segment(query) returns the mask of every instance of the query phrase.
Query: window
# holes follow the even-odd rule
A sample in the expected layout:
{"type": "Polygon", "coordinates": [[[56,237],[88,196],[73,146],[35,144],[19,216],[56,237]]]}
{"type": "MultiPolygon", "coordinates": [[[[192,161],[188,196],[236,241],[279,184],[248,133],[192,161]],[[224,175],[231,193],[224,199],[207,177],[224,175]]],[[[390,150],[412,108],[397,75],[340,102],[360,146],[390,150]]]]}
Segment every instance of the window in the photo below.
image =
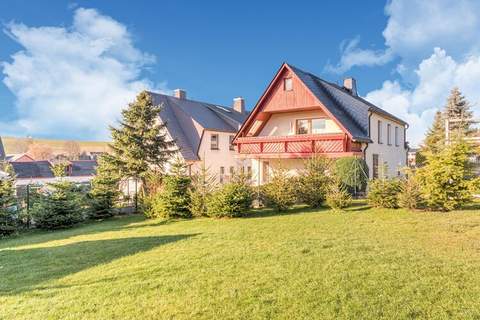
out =
{"type": "Polygon", "coordinates": [[[222,165],[220,168],[220,174],[219,178],[221,184],[222,182],[223,184],[224,180],[225,169],[222,165]]]}
{"type": "Polygon", "coordinates": [[[311,126],[312,130],[311,130],[313,134],[323,132],[326,127],[326,123],[325,119],[312,119],[311,122],[311,126]]]}
{"type": "Polygon", "coordinates": [[[232,135],[230,135],[229,138],[229,149],[230,151],[234,151],[235,149],[233,143],[234,136],[232,135]]]}
{"type": "Polygon", "coordinates": [[[296,120],[296,134],[308,134],[309,132],[309,127],[308,120],[304,119],[305,120],[296,120]]]}
{"type": "Polygon", "coordinates": [[[396,127],[395,128],[395,146],[399,147],[397,146],[399,146],[399,131],[398,129],[400,128],[396,127]]]}
{"type": "Polygon", "coordinates": [[[293,83],[292,78],[285,78],[284,81],[284,91],[289,91],[293,90],[293,83]]]}
{"type": "Polygon", "coordinates": [[[382,144],[382,123],[379,119],[378,121],[377,128],[378,139],[378,143],[381,144],[382,144]]]}
{"type": "Polygon", "coordinates": [[[372,177],[373,179],[377,179],[378,178],[379,170],[379,159],[378,154],[373,154],[372,157],[373,155],[372,163],[373,161],[372,168],[372,177]]]}
{"type": "Polygon", "coordinates": [[[390,145],[391,145],[391,124],[387,124],[387,144],[390,145]]]}
{"type": "Polygon", "coordinates": [[[211,150],[219,150],[219,135],[217,134],[212,134],[211,137],[211,150]]]}
{"type": "Polygon", "coordinates": [[[229,170],[230,176],[233,176],[234,174],[234,167],[232,166],[230,166],[229,170]]]}
{"type": "Polygon", "coordinates": [[[247,166],[247,175],[250,179],[252,176],[252,170],[251,166],[247,166]]]}
{"type": "Polygon", "coordinates": [[[300,119],[296,120],[296,134],[316,134],[324,132],[324,131],[326,127],[326,119],[300,119]]]}

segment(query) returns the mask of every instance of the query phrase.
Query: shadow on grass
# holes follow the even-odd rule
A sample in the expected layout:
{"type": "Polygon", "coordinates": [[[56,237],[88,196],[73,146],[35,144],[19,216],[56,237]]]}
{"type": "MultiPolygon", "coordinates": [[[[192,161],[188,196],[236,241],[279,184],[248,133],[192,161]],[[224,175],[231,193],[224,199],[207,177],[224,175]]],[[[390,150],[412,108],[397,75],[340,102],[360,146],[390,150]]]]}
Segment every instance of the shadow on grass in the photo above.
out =
{"type": "Polygon", "coordinates": [[[245,216],[241,217],[245,219],[254,218],[259,218],[277,216],[283,216],[290,215],[303,214],[307,213],[314,212],[328,211],[330,209],[326,207],[315,208],[313,209],[306,206],[297,206],[293,208],[283,211],[277,211],[273,209],[269,208],[264,208],[254,209],[250,210],[245,216]]]}
{"type": "Polygon", "coordinates": [[[367,204],[366,200],[354,200],[351,205],[347,208],[346,207],[345,211],[350,212],[365,211],[371,209],[371,206],[367,204]]]}
{"type": "Polygon", "coordinates": [[[0,251],[0,268],[2,276],[0,283],[0,296],[15,294],[36,289],[39,284],[61,278],[99,265],[108,263],[126,256],[147,251],[153,248],[192,237],[199,234],[182,234],[154,237],[136,237],[117,239],[85,241],[60,246],[17,250],[13,249],[5,249],[0,251]]]}

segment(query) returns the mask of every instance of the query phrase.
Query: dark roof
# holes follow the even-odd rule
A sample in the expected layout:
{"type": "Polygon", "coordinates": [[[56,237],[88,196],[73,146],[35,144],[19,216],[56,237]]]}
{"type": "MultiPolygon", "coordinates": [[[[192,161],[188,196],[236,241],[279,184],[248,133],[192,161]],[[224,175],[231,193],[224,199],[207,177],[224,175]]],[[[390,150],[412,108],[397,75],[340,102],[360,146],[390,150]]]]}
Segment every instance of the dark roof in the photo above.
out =
{"type": "Polygon", "coordinates": [[[5,159],[6,155],[3,144],[1,137],[0,138],[0,161],[6,160],[5,159]]]}
{"type": "Polygon", "coordinates": [[[154,103],[158,105],[164,105],[160,115],[160,119],[167,123],[167,129],[179,148],[181,153],[185,160],[199,160],[198,153],[202,135],[204,130],[222,131],[236,133],[240,126],[247,117],[248,113],[240,113],[231,108],[208,103],[184,99],[180,99],[171,96],[150,92],[154,103]]]}
{"type": "Polygon", "coordinates": [[[96,174],[96,170],[97,162],[94,160],[74,160],[70,162],[72,170],[71,171],[70,176],[92,176],[96,174]]]}
{"type": "Polygon", "coordinates": [[[291,69],[302,81],[309,89],[325,106],[345,128],[352,136],[356,140],[370,140],[368,131],[369,125],[369,113],[372,112],[381,114],[394,120],[406,126],[406,122],[363,99],[355,95],[343,88],[333,83],[328,82],[310,73],[303,71],[298,68],[288,64],[291,69]]]}
{"type": "Polygon", "coordinates": [[[17,178],[50,178],[55,177],[51,169],[51,165],[49,161],[32,161],[30,162],[12,162],[10,163],[12,166],[17,178]]]}

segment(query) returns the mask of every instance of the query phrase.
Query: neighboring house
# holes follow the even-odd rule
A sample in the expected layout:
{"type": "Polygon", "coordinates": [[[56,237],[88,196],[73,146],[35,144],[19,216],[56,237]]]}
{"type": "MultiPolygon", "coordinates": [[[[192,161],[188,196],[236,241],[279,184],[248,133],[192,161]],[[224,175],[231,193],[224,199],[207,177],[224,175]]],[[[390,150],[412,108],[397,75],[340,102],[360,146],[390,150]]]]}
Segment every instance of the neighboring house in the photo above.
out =
{"type": "Polygon", "coordinates": [[[394,176],[399,175],[399,169],[406,165],[407,152],[406,135],[407,123],[363,99],[357,95],[356,84],[354,78],[346,78],[342,87],[328,82],[284,62],[275,76],[240,129],[234,141],[238,148],[238,157],[252,160],[253,175],[256,182],[262,184],[268,181],[273,169],[282,167],[294,174],[304,167],[304,159],[316,154],[334,158],[349,156],[363,157],[368,165],[370,178],[377,178],[384,167],[388,167],[387,175],[394,176]]]}
{"type": "Polygon", "coordinates": [[[25,153],[20,153],[22,154],[10,154],[5,157],[6,161],[11,162],[28,162],[35,161],[35,159],[25,153]]]}
{"type": "Polygon", "coordinates": [[[181,158],[188,164],[190,174],[198,172],[203,162],[212,175],[216,175],[218,182],[226,182],[236,170],[248,172],[251,168],[249,159],[239,159],[235,157],[235,149],[232,142],[235,135],[248,114],[245,110],[245,101],[241,98],[235,98],[232,108],[219,105],[189,100],[184,90],[176,89],[173,96],[151,93],[154,104],[163,106],[160,115],[160,120],[166,123],[169,137],[175,141],[181,158]]]}
{"type": "Polygon", "coordinates": [[[72,161],[68,161],[67,172],[67,176],[78,177],[84,176],[82,177],[94,176],[96,173],[97,162],[94,160],[70,160],[72,161]]]}

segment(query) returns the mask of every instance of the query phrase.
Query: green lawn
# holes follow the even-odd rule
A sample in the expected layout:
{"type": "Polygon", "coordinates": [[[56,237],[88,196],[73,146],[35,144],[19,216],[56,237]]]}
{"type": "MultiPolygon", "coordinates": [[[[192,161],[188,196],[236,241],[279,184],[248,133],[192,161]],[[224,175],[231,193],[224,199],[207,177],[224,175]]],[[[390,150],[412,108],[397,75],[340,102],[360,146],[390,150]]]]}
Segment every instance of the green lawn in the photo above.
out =
{"type": "Polygon", "coordinates": [[[397,210],[375,210],[357,205],[344,214],[327,210],[311,211],[298,209],[279,216],[260,211],[250,218],[217,220],[203,219],[184,221],[147,220],[137,215],[84,225],[75,229],[46,233],[34,233],[0,241],[0,319],[272,319],[375,319],[448,318],[467,319],[480,318],[480,210],[445,213],[426,213],[397,210]]]}

